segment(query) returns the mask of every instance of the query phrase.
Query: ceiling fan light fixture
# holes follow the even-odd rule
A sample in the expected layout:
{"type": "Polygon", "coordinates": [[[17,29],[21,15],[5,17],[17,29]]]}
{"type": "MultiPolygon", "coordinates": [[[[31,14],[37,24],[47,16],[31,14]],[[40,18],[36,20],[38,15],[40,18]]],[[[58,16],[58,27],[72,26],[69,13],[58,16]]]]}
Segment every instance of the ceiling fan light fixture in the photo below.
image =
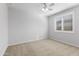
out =
{"type": "Polygon", "coordinates": [[[51,7],[56,4],[52,3],[48,4],[46,3],[42,3],[43,7],[42,10],[43,12],[52,11],[53,9],[51,7]]]}
{"type": "Polygon", "coordinates": [[[42,11],[47,12],[48,10],[48,8],[42,8],[42,11]]]}

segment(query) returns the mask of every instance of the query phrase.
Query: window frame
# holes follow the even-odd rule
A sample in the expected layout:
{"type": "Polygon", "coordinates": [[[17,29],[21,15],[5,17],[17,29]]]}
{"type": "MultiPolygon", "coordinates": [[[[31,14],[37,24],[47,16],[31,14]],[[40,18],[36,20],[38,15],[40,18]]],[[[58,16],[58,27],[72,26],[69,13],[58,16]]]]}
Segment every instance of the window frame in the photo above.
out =
{"type": "Polygon", "coordinates": [[[74,18],[74,12],[69,12],[65,13],[61,15],[55,16],[55,20],[54,18],[55,22],[54,21],[55,25],[55,32],[63,32],[70,33],[74,33],[74,27],[75,29],[74,24],[74,20],[75,16],[74,18]],[[72,15],[72,31],[64,31],[64,21],[63,17],[65,16],[69,16],[67,15],[72,15]],[[62,24],[61,28],[62,26],[61,30],[57,30],[57,26],[56,22],[59,20],[56,19],[60,17],[62,21],[62,24]]]}

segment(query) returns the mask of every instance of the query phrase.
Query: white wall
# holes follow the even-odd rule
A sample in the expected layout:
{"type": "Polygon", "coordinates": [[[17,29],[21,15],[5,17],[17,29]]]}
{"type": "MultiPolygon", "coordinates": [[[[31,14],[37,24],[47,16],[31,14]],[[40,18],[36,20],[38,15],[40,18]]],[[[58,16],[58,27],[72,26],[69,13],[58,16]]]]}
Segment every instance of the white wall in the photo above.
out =
{"type": "Polygon", "coordinates": [[[38,13],[37,13],[35,9],[32,8],[34,7],[30,4],[16,4],[18,5],[13,6],[15,7],[9,6],[8,10],[9,8],[9,24],[8,22],[9,26],[9,45],[12,45],[26,42],[31,41],[39,40],[42,39],[46,39],[47,35],[47,29],[48,25],[47,20],[45,17],[38,13]]]}
{"type": "Polygon", "coordinates": [[[65,43],[78,47],[79,47],[79,6],[77,7],[76,7],[72,9],[67,10],[59,13],[55,15],[52,15],[48,17],[49,25],[49,38],[55,40],[65,43]],[[70,33],[60,32],[55,32],[54,27],[55,29],[54,25],[55,27],[54,20],[55,22],[54,17],[60,15],[64,13],[69,12],[69,11],[73,11],[74,13],[74,18],[75,16],[74,22],[75,20],[74,25],[75,28],[74,33],[70,33]]]}
{"type": "Polygon", "coordinates": [[[7,9],[7,5],[3,3],[2,5],[0,2],[0,55],[3,55],[8,45],[8,25],[7,12],[8,14],[7,9]]]}

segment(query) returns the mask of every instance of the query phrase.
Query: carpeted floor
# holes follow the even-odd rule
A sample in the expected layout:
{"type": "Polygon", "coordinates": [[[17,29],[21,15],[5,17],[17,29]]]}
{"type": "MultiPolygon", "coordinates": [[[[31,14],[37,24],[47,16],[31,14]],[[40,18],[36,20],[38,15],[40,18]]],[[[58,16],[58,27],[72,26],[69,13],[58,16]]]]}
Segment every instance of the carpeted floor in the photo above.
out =
{"type": "Polygon", "coordinates": [[[5,56],[79,56],[79,48],[78,48],[68,45],[52,40],[48,39],[46,40],[40,40],[29,43],[19,44],[20,45],[9,46],[7,50],[4,55],[5,56]]]}

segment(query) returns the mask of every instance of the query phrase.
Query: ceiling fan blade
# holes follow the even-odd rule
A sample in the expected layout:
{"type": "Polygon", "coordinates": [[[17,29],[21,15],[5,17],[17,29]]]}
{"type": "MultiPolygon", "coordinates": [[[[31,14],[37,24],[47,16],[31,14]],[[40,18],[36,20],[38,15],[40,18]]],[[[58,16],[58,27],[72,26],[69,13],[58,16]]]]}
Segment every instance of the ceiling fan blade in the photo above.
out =
{"type": "Polygon", "coordinates": [[[49,5],[50,7],[54,5],[56,4],[52,3],[49,5]]]}
{"type": "Polygon", "coordinates": [[[47,9],[47,4],[45,3],[43,3],[45,9],[46,7],[47,9]]]}

